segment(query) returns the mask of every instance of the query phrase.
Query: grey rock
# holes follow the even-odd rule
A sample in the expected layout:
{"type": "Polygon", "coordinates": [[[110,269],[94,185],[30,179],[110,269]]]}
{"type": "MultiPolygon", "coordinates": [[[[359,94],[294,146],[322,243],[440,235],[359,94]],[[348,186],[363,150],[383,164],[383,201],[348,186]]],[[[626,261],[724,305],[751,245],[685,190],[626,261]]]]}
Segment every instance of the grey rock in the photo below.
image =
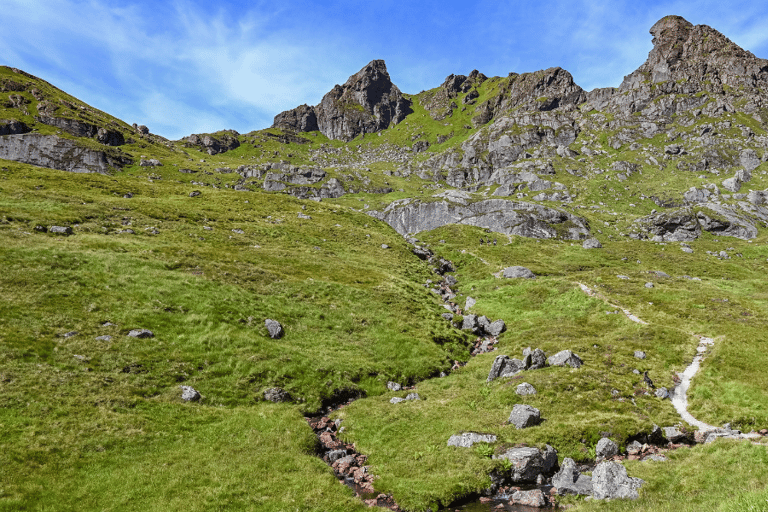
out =
{"type": "Polygon", "coordinates": [[[481,334],[484,333],[489,333],[489,331],[491,324],[490,319],[489,319],[484,315],[477,317],[477,322],[478,328],[481,334]]]}
{"type": "Polygon", "coordinates": [[[642,449],[642,445],[639,441],[635,440],[630,443],[628,443],[626,449],[628,454],[632,455],[635,454],[639,453],[642,449]]]}
{"type": "Polygon", "coordinates": [[[588,224],[584,219],[563,211],[531,203],[510,201],[503,199],[489,199],[465,205],[457,205],[446,201],[429,203],[405,199],[394,202],[382,211],[372,211],[367,214],[385,222],[402,235],[432,230],[450,224],[469,225],[488,229],[501,234],[547,239],[558,238],[575,240],[586,238],[589,234],[588,224]],[[570,223],[569,229],[560,232],[556,229],[557,224],[570,223]]]}
{"type": "Polygon", "coordinates": [[[556,488],[559,495],[564,495],[568,494],[577,495],[592,495],[592,478],[587,475],[581,474],[578,469],[574,460],[570,458],[565,458],[562,463],[559,471],[552,477],[552,486],[556,488]]]}
{"type": "Polygon", "coordinates": [[[538,392],[530,383],[525,382],[520,384],[516,388],[516,394],[521,396],[534,395],[538,392]]]}
{"type": "Polygon", "coordinates": [[[390,403],[395,404],[397,404],[405,401],[405,399],[400,397],[393,397],[390,399],[390,403]]]}
{"type": "Polygon", "coordinates": [[[465,310],[469,310],[470,309],[476,304],[476,300],[473,298],[469,296],[466,299],[465,306],[465,310]]]}
{"type": "Polygon", "coordinates": [[[478,319],[477,315],[471,314],[467,314],[463,318],[461,329],[464,330],[468,330],[477,331],[479,326],[478,319]]]}
{"type": "Polygon", "coordinates": [[[525,350],[523,353],[524,356],[530,356],[526,370],[527,369],[532,370],[539,369],[543,368],[547,366],[547,361],[546,354],[539,347],[531,351],[529,350],[527,354],[525,350]]]}
{"type": "Polygon", "coordinates": [[[347,454],[346,450],[340,449],[338,450],[332,450],[327,453],[328,458],[330,463],[332,464],[338,460],[346,456],[347,456],[347,454]]]}
{"type": "Polygon", "coordinates": [[[110,341],[112,340],[112,336],[108,335],[103,335],[96,337],[95,340],[100,341],[110,341]]]}
{"type": "Polygon", "coordinates": [[[752,171],[761,164],[760,160],[756,153],[753,149],[746,149],[741,152],[740,157],[740,165],[748,171],[752,171]]]}
{"type": "Polygon", "coordinates": [[[239,133],[233,130],[227,130],[214,134],[194,134],[183,139],[186,147],[195,147],[200,150],[206,152],[210,155],[216,155],[239,147],[240,143],[238,139],[239,133]]]}
{"type": "Polygon", "coordinates": [[[142,339],[153,338],[155,334],[151,331],[146,329],[132,329],[128,334],[129,337],[139,338],[142,339]]]}
{"type": "Polygon", "coordinates": [[[183,385],[179,387],[182,389],[182,393],[181,398],[185,401],[200,401],[201,397],[200,393],[193,388],[189,386],[183,385]]]}
{"type": "Polygon", "coordinates": [[[547,450],[543,452],[536,448],[531,447],[511,448],[501,454],[492,456],[495,459],[506,459],[510,461],[511,465],[509,479],[515,483],[535,483],[540,475],[549,473],[552,469],[557,460],[556,452],[551,447],[547,446],[547,450]],[[554,455],[554,464],[553,459],[552,455],[554,455]]]}
{"type": "Polygon", "coordinates": [[[196,197],[201,195],[201,192],[198,190],[194,190],[189,193],[189,197],[196,197]]]}
{"type": "Polygon", "coordinates": [[[541,489],[533,489],[531,490],[520,490],[513,493],[511,497],[510,502],[521,506],[537,508],[542,508],[547,506],[547,497],[541,489]]]}
{"type": "Polygon", "coordinates": [[[596,446],[596,458],[598,461],[603,459],[607,459],[612,457],[618,454],[618,446],[613,440],[604,437],[599,440],[596,446]]]}
{"type": "Polygon", "coordinates": [[[402,388],[401,384],[391,381],[390,380],[387,384],[387,389],[391,391],[400,391],[402,388]]]}
{"type": "Polygon", "coordinates": [[[390,247],[389,245],[385,244],[381,244],[381,248],[384,249],[389,249],[390,247]]]}
{"type": "Polygon", "coordinates": [[[454,317],[455,316],[451,313],[447,312],[441,314],[441,317],[448,321],[452,321],[454,317]]]}
{"type": "Polygon", "coordinates": [[[573,368],[580,368],[583,364],[583,362],[579,356],[569,350],[563,350],[548,358],[547,362],[551,366],[565,366],[567,365],[573,368]]]}
{"type": "Polygon", "coordinates": [[[615,462],[601,462],[595,468],[592,475],[592,481],[593,495],[595,499],[629,499],[634,500],[639,497],[638,490],[642,485],[645,482],[639,478],[629,477],[626,470],[623,465],[615,462]]]}
{"type": "Polygon", "coordinates": [[[164,165],[158,160],[156,159],[141,159],[139,165],[142,167],[156,167],[164,165]]]}
{"type": "Polygon", "coordinates": [[[585,249],[598,249],[603,247],[601,243],[595,238],[589,238],[583,242],[582,247],[585,249]]]}
{"type": "Polygon", "coordinates": [[[507,421],[518,429],[521,429],[531,427],[540,424],[542,420],[540,410],[529,405],[521,404],[516,404],[513,408],[507,421]]]}
{"type": "Polygon", "coordinates": [[[647,356],[646,353],[643,351],[638,350],[634,352],[634,357],[641,360],[646,359],[647,356]]]}
{"type": "Polygon", "coordinates": [[[670,398],[669,390],[665,387],[659,387],[654,392],[655,396],[661,399],[665,399],[670,398]]]}
{"type": "Polygon", "coordinates": [[[278,321],[271,319],[266,319],[265,324],[269,334],[270,338],[274,339],[278,339],[282,338],[284,334],[284,330],[282,326],[278,321]]]}
{"type": "Polygon", "coordinates": [[[51,226],[48,231],[51,233],[57,234],[61,234],[67,236],[72,235],[73,233],[72,227],[66,226],[51,226]]]}
{"type": "Polygon", "coordinates": [[[535,279],[535,275],[528,268],[520,266],[514,266],[505,268],[502,274],[504,278],[516,278],[535,279]]]}
{"type": "Polygon", "coordinates": [[[652,461],[663,462],[669,460],[665,456],[657,454],[652,454],[642,459],[644,461],[652,461]]]}
{"type": "Polygon", "coordinates": [[[488,375],[487,382],[490,382],[497,378],[511,376],[521,371],[525,370],[525,363],[518,359],[511,359],[505,355],[500,355],[495,358],[488,375]]]}
{"type": "Polygon", "coordinates": [[[464,433],[451,436],[447,442],[447,446],[452,446],[468,448],[472,447],[476,443],[492,443],[496,442],[497,438],[494,434],[482,434],[474,432],[466,432],[464,433]]]}
{"type": "Polygon", "coordinates": [[[732,192],[738,192],[740,189],[742,184],[740,179],[734,176],[723,181],[722,183],[722,187],[732,192]]]}
{"type": "Polygon", "coordinates": [[[669,442],[677,444],[682,443],[691,443],[693,437],[688,433],[686,433],[673,426],[668,427],[662,427],[663,437],[667,439],[669,442]]]}
{"type": "Polygon", "coordinates": [[[405,398],[405,400],[411,401],[412,400],[420,400],[420,395],[419,397],[418,393],[409,393],[405,398]]]}
{"type": "Polygon", "coordinates": [[[26,124],[20,121],[12,119],[5,119],[0,121],[0,136],[9,135],[15,135],[27,133],[31,130],[26,124]]]}
{"type": "Polygon", "coordinates": [[[264,393],[264,399],[271,402],[278,403],[288,402],[292,399],[289,393],[283,389],[278,387],[268,388],[264,393]]]}
{"type": "Polygon", "coordinates": [[[654,284],[652,282],[648,282],[644,284],[645,288],[654,288],[654,284]]]}
{"type": "Polygon", "coordinates": [[[497,336],[506,331],[506,324],[502,319],[498,319],[491,323],[486,330],[486,333],[492,336],[497,336]]]}

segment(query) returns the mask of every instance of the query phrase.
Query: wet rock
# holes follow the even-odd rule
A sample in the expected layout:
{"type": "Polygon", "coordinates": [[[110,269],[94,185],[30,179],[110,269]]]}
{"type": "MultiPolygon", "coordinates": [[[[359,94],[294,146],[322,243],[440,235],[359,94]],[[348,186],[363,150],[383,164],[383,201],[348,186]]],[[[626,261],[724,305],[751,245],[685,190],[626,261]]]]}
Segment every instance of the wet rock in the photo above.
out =
{"type": "Polygon", "coordinates": [[[579,356],[569,350],[563,350],[552,356],[548,358],[547,362],[551,366],[570,366],[573,368],[580,368],[583,364],[583,362],[579,356]]]}
{"type": "Polygon", "coordinates": [[[142,339],[153,338],[155,334],[151,331],[146,329],[132,329],[128,334],[129,337],[139,338],[142,339]]]}
{"type": "Polygon", "coordinates": [[[642,485],[645,482],[639,478],[629,477],[626,470],[623,465],[615,462],[600,462],[593,472],[592,479],[593,495],[595,499],[629,499],[634,500],[639,497],[638,490],[642,485]]]}
{"type": "Polygon", "coordinates": [[[592,495],[592,477],[580,473],[574,460],[570,458],[565,458],[561,464],[560,471],[553,476],[552,481],[553,487],[557,489],[557,494],[564,495],[568,494],[579,495],[592,495]]]}
{"type": "Polygon", "coordinates": [[[274,339],[278,339],[282,338],[284,334],[284,330],[282,326],[278,321],[271,319],[266,319],[265,324],[269,334],[270,338],[274,339]]]}
{"type": "Polygon", "coordinates": [[[538,392],[530,383],[525,382],[520,384],[516,388],[516,394],[521,396],[534,395],[538,392]]]}
{"type": "Polygon", "coordinates": [[[513,408],[507,421],[518,429],[522,429],[534,426],[540,424],[542,420],[540,410],[529,405],[521,404],[516,404],[513,408]]]}
{"type": "Polygon", "coordinates": [[[447,442],[447,446],[453,446],[466,448],[470,448],[476,443],[492,443],[496,442],[497,438],[494,434],[483,434],[472,432],[466,432],[464,433],[451,436],[447,442]]]}
{"type": "Polygon", "coordinates": [[[283,389],[278,387],[268,388],[264,393],[264,399],[268,401],[276,403],[289,402],[291,399],[290,394],[283,389]]]}
{"type": "Polygon", "coordinates": [[[596,460],[601,461],[599,460],[608,459],[618,454],[618,445],[612,440],[608,438],[601,438],[598,442],[596,446],[596,460]]]}
{"type": "Polygon", "coordinates": [[[512,495],[511,500],[514,504],[530,507],[542,508],[547,506],[547,501],[546,497],[541,489],[533,489],[535,490],[517,491],[512,495]]]}
{"type": "Polygon", "coordinates": [[[182,393],[181,398],[186,401],[199,401],[201,398],[200,392],[199,394],[193,387],[183,385],[179,387],[182,389],[182,393]]]}
{"type": "Polygon", "coordinates": [[[528,268],[520,266],[514,266],[505,268],[502,274],[504,278],[516,278],[535,279],[535,275],[528,268]]]}

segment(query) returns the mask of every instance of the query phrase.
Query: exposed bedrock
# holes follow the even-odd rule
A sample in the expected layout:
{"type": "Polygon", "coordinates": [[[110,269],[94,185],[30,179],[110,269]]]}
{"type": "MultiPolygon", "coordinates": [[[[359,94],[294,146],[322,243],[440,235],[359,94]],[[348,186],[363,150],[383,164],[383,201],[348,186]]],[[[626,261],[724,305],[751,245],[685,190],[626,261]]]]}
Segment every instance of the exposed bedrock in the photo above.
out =
{"type": "Polygon", "coordinates": [[[464,206],[452,204],[444,201],[426,203],[408,200],[401,200],[391,204],[383,211],[371,211],[370,215],[386,222],[402,235],[432,230],[448,224],[464,224],[488,229],[499,233],[544,239],[555,238],[575,240],[588,238],[590,234],[588,224],[586,220],[563,211],[530,203],[509,201],[502,199],[490,199],[464,206]]]}
{"type": "Polygon", "coordinates": [[[112,168],[117,168],[128,164],[132,161],[124,156],[110,155],[102,151],[96,151],[79,146],[74,141],[51,135],[30,133],[23,134],[0,136],[0,158],[29,164],[71,172],[86,173],[106,173],[112,168]]]}

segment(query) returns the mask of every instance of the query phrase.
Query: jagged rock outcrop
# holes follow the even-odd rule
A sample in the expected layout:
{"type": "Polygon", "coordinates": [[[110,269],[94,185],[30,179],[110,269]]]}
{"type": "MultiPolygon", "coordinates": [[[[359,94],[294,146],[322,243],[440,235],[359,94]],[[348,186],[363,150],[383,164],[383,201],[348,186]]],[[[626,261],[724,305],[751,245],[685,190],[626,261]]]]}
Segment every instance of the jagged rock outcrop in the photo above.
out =
{"type": "Polygon", "coordinates": [[[344,85],[337,85],[324,96],[320,104],[314,107],[304,105],[277,115],[272,127],[296,131],[311,131],[315,128],[329,138],[339,140],[349,140],[362,133],[373,133],[384,129],[401,121],[411,112],[410,101],[405,98],[397,87],[392,83],[383,60],[373,60],[357,73],[349,78],[344,85]]]}
{"type": "Polygon", "coordinates": [[[106,173],[115,168],[119,168],[132,162],[129,158],[119,154],[96,151],[79,146],[75,141],[58,137],[54,135],[44,135],[33,133],[0,136],[0,158],[50,168],[79,173],[106,173]]]}
{"type": "Polygon", "coordinates": [[[239,132],[232,130],[228,130],[214,134],[193,134],[184,139],[186,147],[196,147],[202,151],[206,152],[210,155],[214,155],[235,149],[241,145],[238,138],[239,132]]]}
{"type": "MultiPolygon", "coordinates": [[[[650,32],[653,36],[653,47],[646,62],[625,78],[619,88],[605,101],[598,101],[603,98],[590,98],[594,106],[628,114],[649,108],[655,99],[663,96],[680,94],[693,95],[702,91],[718,95],[725,93],[727,89],[742,89],[745,95],[752,96],[758,87],[765,88],[768,83],[768,60],[758,58],[738,46],[716,30],[706,25],[694,25],[679,16],[666,16],[651,27],[650,32]]],[[[663,106],[664,114],[668,115],[702,105],[708,100],[707,96],[676,98],[672,95],[663,106]]],[[[747,101],[746,110],[756,109],[755,101],[747,101]]],[[[719,105],[728,110],[734,108],[725,101],[719,105]]],[[[749,98],[762,103],[759,98],[749,98]]]]}
{"type": "MultiPolygon", "coordinates": [[[[685,207],[670,211],[660,212],[638,219],[637,224],[642,230],[640,234],[635,234],[636,238],[650,237],[657,241],[691,241],[699,237],[702,231],[707,231],[720,236],[726,236],[744,239],[751,239],[757,236],[758,231],[754,221],[750,219],[742,212],[738,212],[733,208],[724,205],[712,203],[697,204],[698,208],[685,207]]],[[[763,208],[753,207],[752,214],[758,216],[764,223],[768,218],[768,211],[763,208]]],[[[743,206],[748,207],[746,202],[743,206]]]]}
{"type": "Polygon", "coordinates": [[[489,229],[498,233],[536,238],[558,238],[572,240],[585,239],[589,237],[589,227],[586,220],[561,210],[554,209],[531,203],[509,201],[502,199],[492,199],[481,201],[464,206],[449,203],[444,201],[426,203],[407,199],[394,202],[382,211],[370,211],[369,215],[384,221],[402,235],[428,231],[449,224],[464,224],[489,229]]]}
{"type": "Polygon", "coordinates": [[[5,135],[11,135],[28,133],[30,129],[26,124],[20,121],[12,119],[8,119],[4,120],[0,120],[0,136],[5,135]]]}
{"type": "Polygon", "coordinates": [[[57,117],[42,115],[35,118],[36,121],[52,126],[56,127],[76,137],[81,137],[94,138],[104,145],[113,146],[119,146],[125,144],[125,139],[123,135],[120,131],[112,129],[108,129],[84,122],[77,119],[57,117]]]}
{"type": "Polygon", "coordinates": [[[463,98],[462,103],[471,105],[475,103],[478,95],[476,88],[484,82],[488,78],[477,70],[473,70],[469,76],[459,75],[449,75],[439,87],[422,97],[421,103],[424,108],[429,111],[432,118],[439,121],[444,119],[452,114],[455,109],[459,108],[459,102],[454,101],[460,93],[469,93],[463,98]]]}

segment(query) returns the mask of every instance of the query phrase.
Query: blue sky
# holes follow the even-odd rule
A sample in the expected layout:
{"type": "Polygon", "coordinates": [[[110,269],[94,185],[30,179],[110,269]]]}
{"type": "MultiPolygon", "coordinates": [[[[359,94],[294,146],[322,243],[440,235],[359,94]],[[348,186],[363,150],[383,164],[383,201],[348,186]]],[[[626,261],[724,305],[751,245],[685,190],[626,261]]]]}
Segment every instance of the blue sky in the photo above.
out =
{"type": "Polygon", "coordinates": [[[407,94],[438,86],[448,74],[467,74],[475,68],[489,76],[534,71],[554,66],[566,68],[584,89],[619,85],[623,77],[641,65],[652,46],[648,31],[654,22],[668,14],[679,14],[695,24],[708,24],[757,56],[768,59],[768,2],[696,0],[639,2],[622,0],[478,1],[307,1],[175,0],[2,0],[0,7],[0,64],[20,68],[48,81],[89,104],[131,123],[146,124],[152,132],[175,140],[186,135],[229,128],[243,133],[268,127],[277,113],[304,103],[315,105],[333,87],[374,59],[384,59],[394,83],[407,94]]]}

